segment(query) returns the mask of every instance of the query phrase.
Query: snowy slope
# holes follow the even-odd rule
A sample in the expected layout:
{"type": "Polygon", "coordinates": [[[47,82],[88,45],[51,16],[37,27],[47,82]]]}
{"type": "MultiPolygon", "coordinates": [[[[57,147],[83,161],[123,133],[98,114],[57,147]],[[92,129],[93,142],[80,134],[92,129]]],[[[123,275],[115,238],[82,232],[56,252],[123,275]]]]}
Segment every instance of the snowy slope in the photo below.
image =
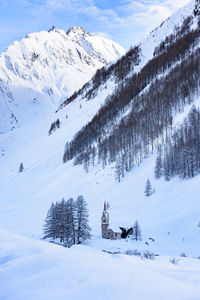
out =
{"type": "MultiPolygon", "coordinates": [[[[72,162],[63,165],[62,160],[65,143],[73,138],[74,134],[90,121],[105,100],[108,94],[113,90],[115,83],[112,78],[99,88],[94,98],[90,101],[80,96],[58,112],[55,116],[50,114],[44,118],[11,132],[6,133],[0,136],[1,165],[0,184],[1,196],[0,203],[1,207],[0,214],[0,227],[23,235],[41,237],[43,222],[50,204],[63,198],[76,197],[80,194],[84,195],[89,204],[90,214],[90,223],[94,235],[100,236],[100,218],[104,199],[111,203],[111,218],[112,226],[131,226],[136,218],[141,224],[144,237],[142,246],[152,235],[156,240],[155,245],[151,245],[153,251],[165,254],[179,254],[184,251],[188,255],[199,255],[197,246],[200,238],[199,229],[197,225],[199,221],[199,201],[200,193],[198,187],[199,176],[193,179],[185,181],[175,179],[167,183],[163,180],[155,180],[153,175],[155,162],[155,155],[145,160],[139,167],[128,173],[121,183],[116,182],[114,178],[115,171],[112,165],[102,170],[101,166],[97,166],[88,173],[83,172],[82,166],[73,166],[72,162]],[[156,190],[155,194],[149,198],[144,197],[144,186],[147,178],[150,178],[156,190]],[[61,121],[61,128],[49,136],[48,132],[52,121],[59,117],[61,121]],[[18,174],[20,162],[24,164],[25,172],[18,174]]],[[[180,10],[171,18],[179,23],[192,12],[192,2],[185,8],[180,10]]],[[[165,37],[166,29],[163,33],[163,28],[170,27],[170,18],[161,27],[155,30],[154,35],[160,36],[154,44],[154,48],[165,37]]],[[[149,47],[150,38],[146,38],[142,45],[149,47]]],[[[74,28],[67,33],[75,40],[74,28]]],[[[189,112],[188,106],[181,118],[189,112]]],[[[50,34],[57,35],[54,29],[50,34]]],[[[171,26],[171,31],[175,24],[174,20],[171,26]]],[[[198,96],[195,104],[199,103],[198,96]]],[[[176,122],[181,119],[177,116],[176,122]]],[[[87,38],[93,39],[93,35],[87,38]]]]}
{"type": "MultiPolygon", "coordinates": [[[[180,9],[174,14],[166,20],[158,27],[149,34],[142,41],[135,45],[139,50],[139,58],[138,56],[139,63],[136,64],[132,63],[130,58],[130,63],[132,66],[130,73],[127,74],[127,78],[128,77],[140,71],[154,56],[154,52],[157,46],[171,35],[176,35],[186,19],[190,16],[192,20],[191,23],[191,30],[198,28],[198,16],[194,17],[195,0],[191,0],[187,5],[180,9]]],[[[119,80],[115,81],[115,76],[111,71],[111,76],[102,83],[100,83],[100,88],[99,86],[95,87],[94,98],[92,95],[92,101],[101,98],[101,106],[106,99],[108,95],[113,94],[115,90],[119,84],[119,80]],[[107,89],[107,91],[104,90],[107,89]]],[[[79,95],[78,99],[86,99],[87,92],[93,88],[93,79],[84,87],[79,91],[79,95]]],[[[107,66],[105,69],[109,69],[115,62],[112,64],[107,66]]]]}
{"type": "Polygon", "coordinates": [[[120,46],[114,42],[105,38],[89,33],[82,28],[78,27],[73,27],[69,29],[67,33],[63,30],[59,30],[54,27],[48,32],[42,32],[30,34],[20,41],[16,42],[9,46],[6,52],[0,55],[0,109],[1,113],[0,124],[0,133],[4,132],[22,124],[27,124],[33,116],[37,117],[42,116],[56,108],[65,98],[77,90],[91,78],[98,69],[121,56],[126,51],[120,46]]]}
{"type": "MultiPolygon", "coordinates": [[[[200,202],[199,204],[200,192],[198,187],[199,177],[185,181],[174,179],[167,183],[162,179],[154,180],[153,170],[155,163],[154,155],[144,161],[140,166],[133,169],[123,180],[120,184],[114,180],[114,170],[112,164],[103,169],[98,165],[88,173],[84,172],[81,166],[73,166],[72,161],[64,165],[62,161],[63,152],[66,141],[70,141],[76,132],[84,125],[88,123],[98,110],[116,84],[110,79],[100,87],[92,102],[80,96],[53,116],[50,114],[44,118],[17,129],[12,132],[8,132],[0,136],[1,165],[0,184],[1,197],[0,202],[1,207],[0,214],[0,228],[28,236],[42,237],[42,227],[46,214],[51,202],[59,201],[63,198],[76,197],[80,194],[84,195],[89,204],[90,216],[90,223],[94,237],[100,235],[100,220],[104,199],[110,202],[111,227],[126,226],[131,226],[137,218],[141,225],[143,233],[143,240],[140,245],[160,254],[169,255],[178,255],[184,252],[190,256],[199,256],[198,247],[200,240],[200,229],[196,226],[200,220],[199,216],[200,202]],[[151,198],[144,197],[144,186],[148,177],[157,191],[151,198]],[[49,136],[48,133],[51,122],[58,117],[61,121],[61,128],[49,136]],[[155,244],[145,245],[150,236],[156,239],[155,244]],[[20,162],[24,163],[25,171],[19,174],[18,170],[20,162]]],[[[180,22],[192,12],[192,2],[185,8],[180,10],[176,15],[172,16],[172,26],[169,18],[160,28],[155,30],[156,42],[149,38],[142,42],[144,60],[138,68],[150,57],[144,55],[145,45],[150,48],[150,44],[154,45],[152,49],[165,38],[166,28],[174,28],[176,22],[180,22]]],[[[72,40],[77,39],[73,28],[67,34],[72,40]]],[[[49,33],[44,34],[57,35],[61,33],[54,29],[49,33]]],[[[195,104],[199,104],[198,96],[195,104]]],[[[181,113],[182,120],[185,113],[181,113]]],[[[89,40],[94,37],[89,35],[89,40]]],[[[187,107],[185,114],[189,111],[187,107]]],[[[178,115],[176,120],[180,120],[178,115]]],[[[100,244],[100,248],[105,247],[100,244]]]]}
{"type": "MultiPolygon", "coordinates": [[[[121,91],[119,83],[121,83],[119,78],[115,73],[115,69],[118,65],[114,62],[103,69],[106,70],[111,70],[106,77],[106,71],[102,73],[103,81],[99,80],[98,76],[94,76],[91,81],[87,84],[76,94],[72,97],[68,98],[59,108],[57,113],[53,121],[57,118],[59,118],[63,127],[67,126],[75,116],[81,117],[75,128],[74,127],[70,130],[69,137],[67,137],[66,142],[71,140],[77,131],[84,125],[91,121],[98,112],[100,108],[104,106],[109,98],[109,96],[116,95],[121,91]],[[86,115],[88,107],[90,112],[88,118],[86,115]],[[93,103],[88,104],[89,100],[93,103]],[[66,120],[66,114],[68,117],[66,120]]],[[[171,35],[178,36],[179,32],[187,19],[191,17],[190,26],[189,25],[190,31],[195,30],[198,26],[198,16],[194,17],[194,8],[195,0],[193,0],[187,5],[179,10],[148,35],[145,39],[135,46],[139,48],[138,57],[138,62],[134,63],[131,59],[133,59],[130,53],[130,69],[124,76],[122,80],[126,83],[126,79],[141,71],[143,67],[149,63],[155,56],[155,50],[168,36],[168,39],[171,35]]],[[[119,123],[122,118],[130,112],[131,105],[127,105],[124,109],[123,113],[121,112],[114,122],[114,128],[118,122],[119,123]]],[[[165,77],[170,70],[158,73],[153,80],[156,80],[165,77]]],[[[150,83],[141,91],[140,95],[149,90],[150,83]]],[[[181,64],[179,60],[171,66],[171,69],[175,68],[177,64],[181,64]]],[[[112,122],[110,125],[110,132],[112,129],[112,122]]],[[[122,61],[122,65],[124,63],[122,59],[117,62],[122,61]]],[[[199,49],[199,44],[195,47],[199,49]]],[[[188,50],[187,56],[190,52],[188,50]]],[[[127,60],[129,59],[129,55],[127,60]]]]}
{"type": "MultiPolygon", "coordinates": [[[[23,92],[24,98],[16,101],[22,101],[26,110],[18,103],[14,111],[24,115],[31,116],[31,121],[13,131],[0,134],[0,229],[0,276],[1,287],[0,298],[7,300],[40,299],[112,299],[148,299],[199,300],[200,291],[199,262],[200,227],[197,226],[200,221],[200,194],[199,183],[200,175],[184,181],[176,177],[167,183],[164,179],[155,180],[154,173],[156,154],[151,155],[127,174],[120,183],[114,179],[115,170],[113,165],[106,166],[103,170],[99,164],[86,173],[80,165],[74,166],[71,161],[66,164],[62,162],[64,148],[66,141],[71,141],[74,135],[93,118],[108,96],[116,87],[118,83],[112,77],[99,86],[89,102],[85,94],[92,84],[92,80],[75,100],[55,113],[45,113],[45,107],[54,109],[67,94],[63,76],[68,74],[56,67],[53,74],[47,72],[47,81],[44,77],[39,85],[31,70],[28,76],[32,76],[27,81],[27,95],[32,95],[29,89],[29,84],[42,94],[41,101],[47,101],[43,107],[40,101],[34,104],[45,117],[36,119],[32,114],[32,104],[26,107],[26,90],[24,86],[25,79],[13,74],[18,71],[9,71],[9,76],[18,80],[16,84],[23,87],[17,95],[23,92]],[[51,203],[72,197],[76,198],[80,194],[84,196],[88,203],[93,238],[86,246],[80,245],[68,249],[37,240],[43,236],[42,229],[46,215],[51,203]],[[109,241],[101,239],[100,221],[104,201],[109,201],[110,227],[118,231],[118,226],[131,227],[137,218],[142,230],[142,241],[138,242],[130,240],[109,241]],[[138,257],[123,255],[127,249],[149,250],[159,255],[154,261],[142,260],[138,257]],[[144,194],[144,186],[149,177],[156,193],[147,198],[144,194]],[[62,126],[50,135],[48,134],[51,123],[59,118],[62,126]],[[169,262],[170,258],[180,256],[184,252],[189,258],[179,258],[178,264],[174,265],[169,262]],[[43,89],[48,85],[50,81],[53,94],[45,98],[43,89]],[[18,173],[19,166],[22,161],[24,165],[24,172],[18,173]],[[118,252],[122,254],[111,255],[101,251],[118,252]]],[[[138,72],[153,55],[154,50],[167,35],[176,31],[175,27],[193,13],[194,0],[149,35],[140,45],[140,63],[133,69],[138,72]]],[[[79,30],[73,28],[66,34],[55,29],[43,35],[43,39],[47,35],[62,39],[70,37],[71,43],[88,51],[88,57],[94,59],[88,43],[79,36],[79,30]]],[[[192,103],[176,116],[173,125],[180,124],[191,109],[192,103]]],[[[98,38],[85,33],[87,37],[87,41],[93,43],[95,50],[98,38]]],[[[30,68],[37,64],[35,71],[40,72],[40,55],[30,68]]],[[[200,107],[200,97],[196,94],[195,105],[200,107]]],[[[107,45],[100,49],[105,59],[107,45]]],[[[24,43],[36,38],[37,34],[32,34],[24,43]]],[[[55,67],[59,60],[60,68],[63,64],[62,60],[55,58],[55,67]]],[[[83,70],[88,71],[83,57],[83,70]]],[[[197,27],[197,21],[194,17],[193,28],[197,27]]],[[[80,67],[80,57],[77,51],[78,64],[80,67]]],[[[72,89],[76,88],[72,79],[72,89]]],[[[10,108],[14,107],[11,99],[10,108]]],[[[53,45],[48,50],[53,51],[53,45]]],[[[10,90],[10,84],[6,89],[10,90]]],[[[56,56],[60,57],[56,51],[56,56]]]]}
{"type": "MultiPolygon", "coordinates": [[[[102,170],[99,165],[86,174],[81,166],[74,166],[70,163],[66,165],[62,163],[62,157],[66,134],[70,135],[70,131],[63,127],[57,133],[49,137],[47,133],[48,128],[43,125],[42,129],[32,128],[31,141],[29,137],[29,128],[15,132],[17,140],[13,141],[14,133],[7,135],[7,145],[1,164],[0,187],[1,193],[0,228],[31,237],[41,238],[44,221],[51,202],[60,201],[64,196],[66,200],[71,197],[75,198],[82,193],[89,205],[90,221],[94,238],[100,236],[100,221],[104,200],[109,201],[111,207],[110,212],[111,227],[118,230],[118,226],[132,226],[137,218],[143,233],[143,242],[133,245],[134,248],[141,247],[162,255],[179,255],[184,252],[189,256],[199,257],[200,229],[197,225],[200,220],[199,216],[200,204],[199,176],[189,180],[174,179],[166,183],[164,179],[154,180],[155,155],[147,159],[139,166],[135,168],[119,183],[114,179],[114,170],[111,165],[102,170]],[[150,198],[144,196],[144,186],[149,177],[156,191],[150,198]],[[25,169],[24,173],[18,173],[19,164],[22,160],[25,169]],[[153,237],[156,241],[148,246],[144,243],[149,241],[149,237],[153,237]]],[[[69,129],[76,126],[77,118],[70,125],[69,129]]],[[[116,250],[119,245],[112,244],[116,250]]]]}
{"type": "Polygon", "coordinates": [[[118,299],[167,300],[198,300],[200,293],[200,261],[196,259],[180,258],[177,265],[169,263],[170,257],[156,257],[154,261],[144,260],[133,256],[121,255],[112,255],[105,253],[83,246],[77,246],[69,249],[39,241],[34,240],[11,234],[6,231],[0,231],[0,279],[1,283],[0,296],[1,299],[8,300],[62,299],[84,300],[95,299],[100,300],[105,299],[114,300],[118,299]]]}
{"type": "MultiPolygon", "coordinates": [[[[175,13],[166,20],[158,27],[154,30],[142,41],[138,44],[141,46],[143,59],[141,64],[140,67],[145,65],[147,61],[153,57],[153,53],[155,49],[155,47],[161,43],[165,38],[165,37],[175,33],[177,32],[177,28],[182,25],[183,21],[187,19],[189,17],[193,15],[194,8],[195,4],[195,0],[192,0],[185,6],[181,8],[175,13]]],[[[194,18],[193,21],[193,29],[197,27],[197,19],[199,18],[194,18]]]]}

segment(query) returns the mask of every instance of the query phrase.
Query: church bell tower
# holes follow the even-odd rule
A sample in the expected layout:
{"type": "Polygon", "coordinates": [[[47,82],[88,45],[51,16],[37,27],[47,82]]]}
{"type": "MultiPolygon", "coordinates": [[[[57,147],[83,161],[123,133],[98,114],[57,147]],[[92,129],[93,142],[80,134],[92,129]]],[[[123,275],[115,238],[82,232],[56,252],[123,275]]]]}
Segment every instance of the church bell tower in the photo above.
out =
{"type": "Polygon", "coordinates": [[[109,224],[109,213],[107,211],[107,205],[105,201],[104,204],[104,208],[101,219],[101,226],[102,234],[102,238],[107,238],[107,232],[109,224]]]}

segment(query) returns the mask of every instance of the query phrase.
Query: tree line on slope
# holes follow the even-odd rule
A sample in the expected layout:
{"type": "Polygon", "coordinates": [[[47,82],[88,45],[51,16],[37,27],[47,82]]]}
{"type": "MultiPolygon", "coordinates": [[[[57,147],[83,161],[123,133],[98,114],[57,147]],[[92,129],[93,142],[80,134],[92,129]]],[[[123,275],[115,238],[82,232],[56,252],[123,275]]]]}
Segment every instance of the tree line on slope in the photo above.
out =
{"type": "Polygon", "coordinates": [[[91,80],[87,83],[78,91],[68,98],[60,105],[59,109],[61,109],[67,105],[75,100],[79,95],[83,96],[89,100],[93,97],[96,92],[97,89],[101,86],[102,82],[104,82],[113,76],[115,80],[116,83],[124,79],[128,76],[130,72],[134,70],[134,66],[136,66],[140,63],[141,59],[140,57],[141,51],[139,46],[135,46],[134,48],[130,48],[125,55],[124,55],[115,63],[97,70],[97,71],[91,80]]]}
{"type": "Polygon", "coordinates": [[[194,13],[195,16],[200,16],[200,0],[195,0],[195,4],[194,13]]]}
{"type": "MultiPolygon", "coordinates": [[[[161,42],[158,46],[156,46],[153,54],[154,56],[158,55],[167,50],[167,49],[172,43],[176,42],[176,40],[182,37],[187,33],[189,33],[191,24],[193,19],[193,16],[190,16],[183,20],[182,26],[175,26],[175,31],[174,33],[169,35],[170,36],[166,36],[165,40],[161,42]]],[[[161,25],[160,28],[162,25],[161,23],[161,25]]]]}
{"type": "Polygon", "coordinates": [[[70,152],[65,151],[66,155],[64,155],[63,160],[64,162],[75,157],[79,150],[79,149],[88,148],[91,141],[95,142],[97,138],[104,137],[106,133],[110,128],[111,122],[115,123],[115,120],[119,114],[124,112],[126,106],[130,105],[131,101],[143,91],[153,80],[159,73],[163,73],[179,60],[183,59],[190,49],[195,47],[198,42],[198,39],[200,35],[200,30],[198,29],[187,34],[179,39],[169,48],[163,53],[155,57],[146,64],[138,74],[133,74],[133,76],[126,80],[126,83],[119,84],[118,88],[115,93],[108,98],[105,104],[98,112],[90,122],[79,131],[70,144],[70,152]],[[106,131],[106,126],[109,129],[106,131]]]}
{"type": "MultiPolygon", "coordinates": [[[[107,80],[113,76],[117,84],[121,80],[125,80],[131,71],[134,72],[134,67],[138,65],[141,61],[141,50],[139,45],[129,49],[126,54],[121,57],[117,62],[108,66],[103,67],[97,71],[91,80],[87,83],[78,91],[64,101],[60,106],[58,110],[61,109],[76,99],[80,95],[90,100],[95,93],[97,89],[101,86],[102,82],[107,80]]],[[[184,35],[189,32],[192,18],[192,16],[190,16],[183,20],[183,24],[175,27],[175,33],[171,35],[166,37],[165,41],[162,42],[155,48],[154,55],[161,54],[163,51],[174,43],[184,35]]],[[[198,15],[194,11],[194,15],[198,15]]],[[[200,27],[200,19],[198,24],[200,27]]],[[[163,25],[161,23],[160,27],[163,25]]],[[[200,0],[196,0],[197,2],[200,0]]]]}
{"type": "Polygon", "coordinates": [[[200,50],[195,48],[198,44],[200,33],[199,27],[179,39],[164,52],[150,61],[146,65],[139,74],[134,74],[132,78],[128,79],[126,85],[120,85],[119,91],[110,97],[105,106],[101,108],[97,115],[84,127],[79,131],[71,143],[67,143],[64,152],[63,163],[73,158],[75,164],[84,164],[86,172],[90,166],[94,164],[96,158],[104,166],[108,163],[116,162],[116,177],[118,181],[124,176],[124,172],[130,170],[135,164],[140,163],[142,159],[148,155],[149,151],[153,151],[157,144],[160,137],[164,139],[172,123],[173,112],[180,110],[186,104],[191,102],[194,94],[197,90],[200,84],[199,80],[200,76],[199,60],[200,50]],[[123,116],[127,104],[132,110],[117,124],[116,119],[120,112],[123,116]],[[160,78],[156,78],[157,75],[166,71],[168,69],[168,74],[160,78]],[[148,86],[147,92],[140,92],[148,86]]]}
{"type": "Polygon", "coordinates": [[[88,212],[87,203],[84,198],[80,194],[75,201],[71,198],[66,201],[63,198],[61,202],[52,203],[47,215],[43,229],[44,233],[44,239],[48,238],[54,241],[54,240],[59,239],[60,243],[66,245],[64,246],[69,247],[75,244],[79,244],[86,240],[91,238],[90,230],[91,230],[88,224],[88,212]]]}
{"type": "Polygon", "coordinates": [[[196,55],[192,55],[171,71],[168,75],[152,84],[148,92],[134,99],[134,104],[131,111],[126,117],[122,119],[118,126],[115,127],[111,134],[102,141],[97,142],[98,154],[99,161],[104,165],[115,162],[116,168],[116,177],[119,182],[124,175],[125,171],[129,171],[134,166],[140,163],[143,158],[147,157],[150,151],[153,152],[161,140],[164,141],[169,132],[170,134],[174,112],[181,110],[184,106],[186,104],[191,102],[194,94],[197,90],[200,84],[200,72],[199,59],[200,51],[198,50],[196,55]]]}
{"type": "Polygon", "coordinates": [[[164,176],[166,180],[170,180],[173,176],[178,176],[182,178],[190,178],[200,173],[200,110],[194,107],[193,107],[189,114],[185,119],[183,123],[167,140],[163,146],[159,146],[155,169],[155,174],[156,178],[161,178],[159,177],[164,176]]]}

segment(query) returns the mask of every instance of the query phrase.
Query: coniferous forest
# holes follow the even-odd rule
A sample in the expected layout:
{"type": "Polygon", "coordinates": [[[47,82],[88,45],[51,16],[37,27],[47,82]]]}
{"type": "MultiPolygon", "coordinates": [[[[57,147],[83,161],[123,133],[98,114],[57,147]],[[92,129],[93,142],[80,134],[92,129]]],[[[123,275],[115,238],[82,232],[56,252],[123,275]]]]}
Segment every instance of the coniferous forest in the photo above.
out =
{"type": "Polygon", "coordinates": [[[164,145],[160,146],[158,149],[158,153],[156,161],[155,174],[157,178],[164,176],[166,180],[170,180],[173,176],[178,176],[182,178],[189,178],[194,176],[200,173],[200,110],[193,107],[189,114],[180,127],[176,129],[172,136],[168,138],[164,145]]]}
{"type": "MultiPolygon", "coordinates": [[[[191,103],[199,89],[200,83],[200,50],[197,46],[200,36],[200,29],[190,30],[190,24],[191,18],[187,18],[183,23],[181,27],[177,28],[176,34],[167,37],[154,51],[154,58],[147,63],[140,71],[127,78],[125,69],[119,67],[114,70],[117,75],[117,79],[124,78],[114,94],[108,97],[106,103],[88,124],[79,131],[71,142],[66,144],[63,159],[64,163],[74,158],[74,164],[83,164],[86,171],[97,162],[102,164],[103,168],[106,164],[115,163],[116,179],[120,181],[124,174],[134,166],[139,163],[152,152],[162,143],[172,135],[172,128],[173,118],[176,113],[182,111],[185,105],[191,103]]],[[[95,83],[97,79],[97,75],[93,78],[94,84],[94,90],[89,92],[91,96],[95,91],[95,83]]],[[[133,50],[137,52],[137,62],[139,59],[139,48],[133,50]]],[[[120,60],[115,64],[120,65],[120,60]]]]}

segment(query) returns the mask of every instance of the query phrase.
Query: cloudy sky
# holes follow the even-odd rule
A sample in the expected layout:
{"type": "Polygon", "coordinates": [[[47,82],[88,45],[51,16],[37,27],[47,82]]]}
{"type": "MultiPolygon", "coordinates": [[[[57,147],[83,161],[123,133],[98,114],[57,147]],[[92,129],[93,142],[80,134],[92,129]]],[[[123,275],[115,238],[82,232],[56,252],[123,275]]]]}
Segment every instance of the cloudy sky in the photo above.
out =
{"type": "Polygon", "coordinates": [[[119,43],[127,49],[136,42],[142,38],[150,31],[179,8],[183,6],[191,0],[0,0],[0,52],[4,51],[8,45],[14,41],[22,38],[29,33],[43,30],[47,30],[54,25],[58,28],[66,30],[72,26],[79,26],[83,27],[90,32],[94,32],[112,39],[119,43]]]}

